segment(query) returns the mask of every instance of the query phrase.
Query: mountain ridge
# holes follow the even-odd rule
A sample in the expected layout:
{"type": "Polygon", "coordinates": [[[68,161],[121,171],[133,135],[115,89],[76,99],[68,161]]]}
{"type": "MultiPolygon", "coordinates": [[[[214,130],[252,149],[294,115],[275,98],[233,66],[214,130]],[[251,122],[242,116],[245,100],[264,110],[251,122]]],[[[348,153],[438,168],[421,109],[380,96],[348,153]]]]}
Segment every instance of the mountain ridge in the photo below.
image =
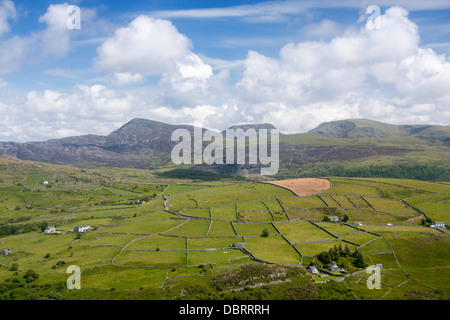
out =
{"type": "MultiPolygon", "coordinates": [[[[433,155],[433,161],[442,157],[444,162],[450,149],[450,127],[429,125],[392,125],[366,119],[351,119],[323,123],[306,133],[280,135],[280,155],[281,171],[298,172],[311,167],[323,168],[341,164],[370,163],[374,158],[378,161],[404,161],[407,155],[420,152],[427,160],[430,156],[424,153],[435,149],[440,152],[433,155]]],[[[0,142],[0,154],[12,156],[18,159],[82,167],[127,167],[143,169],[154,169],[172,166],[171,151],[178,142],[170,140],[174,129],[185,129],[193,134],[195,126],[187,125],[175,125],[147,119],[137,118],[126,123],[106,136],[90,134],[38,142],[0,142]]],[[[233,174],[255,170],[253,166],[212,165],[214,166],[196,165],[199,169],[229,174],[233,174]]],[[[266,123],[262,124],[248,124],[231,126],[230,129],[274,129],[273,125],[266,123]]],[[[409,157],[407,161],[415,161],[415,157],[409,157]]]]}

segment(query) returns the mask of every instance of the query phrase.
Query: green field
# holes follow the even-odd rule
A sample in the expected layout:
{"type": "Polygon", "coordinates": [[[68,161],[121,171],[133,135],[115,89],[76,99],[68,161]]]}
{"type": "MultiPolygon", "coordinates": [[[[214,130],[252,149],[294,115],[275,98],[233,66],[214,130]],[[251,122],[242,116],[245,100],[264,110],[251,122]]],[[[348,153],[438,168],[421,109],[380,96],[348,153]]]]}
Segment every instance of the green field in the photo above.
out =
{"type": "Polygon", "coordinates": [[[0,249],[12,249],[12,254],[0,257],[0,299],[17,299],[123,299],[132,295],[140,299],[221,299],[230,298],[253,299],[259,298],[294,299],[292,288],[310,288],[308,299],[449,299],[450,287],[445,279],[449,278],[448,259],[450,253],[449,230],[430,228],[429,224],[438,221],[450,224],[450,184],[411,180],[358,178],[329,178],[333,186],[322,194],[300,198],[284,188],[252,181],[200,182],[172,178],[165,180],[146,170],[128,169],[79,169],[70,167],[46,165],[32,168],[25,173],[9,172],[0,188],[0,249]],[[353,255],[356,249],[362,254],[366,266],[357,267],[354,257],[341,254],[333,259],[347,272],[328,273],[323,268],[320,276],[310,276],[304,268],[314,262],[320,269],[319,254],[332,252],[338,247],[348,249],[353,255]],[[372,264],[382,264],[382,290],[367,290],[365,267],[372,264]],[[82,270],[82,289],[76,292],[65,287],[68,265],[78,265],[82,270]],[[87,225],[94,227],[84,235],[73,232],[74,226],[87,225]],[[42,231],[47,225],[54,225],[59,234],[44,235],[42,231]],[[326,222],[328,216],[339,216],[340,222],[326,222]],[[26,276],[29,270],[38,274],[37,280],[26,276]],[[50,187],[40,183],[44,180],[50,181],[50,187]]]}

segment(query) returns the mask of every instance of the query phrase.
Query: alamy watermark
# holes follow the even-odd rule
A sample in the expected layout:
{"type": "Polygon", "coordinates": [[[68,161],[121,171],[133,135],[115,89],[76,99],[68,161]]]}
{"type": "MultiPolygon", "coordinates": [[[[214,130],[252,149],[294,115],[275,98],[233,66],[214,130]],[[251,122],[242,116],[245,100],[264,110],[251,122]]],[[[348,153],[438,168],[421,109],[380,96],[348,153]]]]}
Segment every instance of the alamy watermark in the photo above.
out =
{"type": "Polygon", "coordinates": [[[74,273],[70,276],[69,276],[66,282],[66,284],[69,290],[76,289],[81,289],[81,271],[79,266],[75,265],[70,265],[67,269],[66,273],[74,273]]]}
{"type": "Polygon", "coordinates": [[[69,30],[80,30],[81,28],[81,8],[75,5],[69,5],[66,12],[67,13],[66,26],[69,30]]]}
{"type": "Polygon", "coordinates": [[[382,29],[382,23],[381,19],[382,19],[380,7],[376,5],[369,5],[366,9],[366,14],[372,14],[367,18],[367,22],[365,27],[367,31],[373,30],[377,30],[382,29]]]}
{"type": "Polygon", "coordinates": [[[374,289],[380,289],[381,287],[381,275],[380,266],[376,265],[371,265],[366,269],[367,274],[371,274],[367,279],[367,288],[371,290],[374,289]]]}
{"type": "Polygon", "coordinates": [[[179,143],[172,149],[171,156],[173,164],[217,164],[262,165],[260,172],[261,175],[273,175],[277,173],[279,169],[279,129],[260,129],[258,130],[250,128],[245,131],[242,129],[229,129],[225,131],[225,135],[221,132],[202,129],[201,126],[195,126],[193,136],[188,129],[177,129],[172,132],[171,140],[179,143]],[[204,148],[204,142],[210,142],[204,148]]]}

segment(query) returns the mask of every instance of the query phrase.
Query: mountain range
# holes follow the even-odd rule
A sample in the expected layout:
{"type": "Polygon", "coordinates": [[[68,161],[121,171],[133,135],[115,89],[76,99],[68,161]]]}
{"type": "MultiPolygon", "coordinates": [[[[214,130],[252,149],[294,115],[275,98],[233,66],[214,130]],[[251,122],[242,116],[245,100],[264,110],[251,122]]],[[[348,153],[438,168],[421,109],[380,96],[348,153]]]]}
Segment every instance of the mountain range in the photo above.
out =
{"type": "MultiPolygon", "coordinates": [[[[308,173],[317,174],[337,166],[354,167],[373,165],[392,165],[402,163],[416,163],[424,165],[438,165],[448,169],[448,160],[450,156],[450,126],[422,125],[392,125],[365,119],[354,119],[323,123],[307,133],[280,135],[280,174],[285,176],[308,173]]],[[[56,139],[40,142],[0,142],[0,154],[8,155],[22,160],[26,160],[83,167],[126,167],[144,169],[155,169],[173,166],[170,157],[171,150],[178,143],[171,141],[171,134],[176,129],[182,128],[194,133],[194,127],[189,125],[174,125],[146,119],[134,119],[106,136],[88,135],[56,139]]],[[[248,173],[256,172],[257,166],[241,165],[197,165],[193,168],[225,174],[248,173]]],[[[258,124],[236,125],[229,129],[274,129],[273,124],[258,124]]]]}

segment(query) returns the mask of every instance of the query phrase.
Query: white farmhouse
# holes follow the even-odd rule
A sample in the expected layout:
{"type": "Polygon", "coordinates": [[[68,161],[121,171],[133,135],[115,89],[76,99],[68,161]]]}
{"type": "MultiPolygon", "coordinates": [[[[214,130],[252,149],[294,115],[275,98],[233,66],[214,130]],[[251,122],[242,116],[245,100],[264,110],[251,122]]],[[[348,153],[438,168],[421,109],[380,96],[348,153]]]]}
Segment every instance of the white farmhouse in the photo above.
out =
{"type": "Polygon", "coordinates": [[[55,232],[56,230],[54,226],[48,226],[44,231],[45,234],[50,234],[55,232]]]}
{"type": "Polygon", "coordinates": [[[443,222],[436,222],[432,224],[431,223],[430,227],[437,228],[445,228],[445,223],[443,222]]]}
{"type": "Polygon", "coordinates": [[[12,250],[10,249],[3,249],[0,253],[0,255],[4,255],[4,256],[8,255],[12,253],[12,250]]]}
{"type": "Polygon", "coordinates": [[[74,228],[74,232],[84,233],[89,231],[92,228],[89,226],[83,225],[85,226],[77,226],[74,228]]]}

